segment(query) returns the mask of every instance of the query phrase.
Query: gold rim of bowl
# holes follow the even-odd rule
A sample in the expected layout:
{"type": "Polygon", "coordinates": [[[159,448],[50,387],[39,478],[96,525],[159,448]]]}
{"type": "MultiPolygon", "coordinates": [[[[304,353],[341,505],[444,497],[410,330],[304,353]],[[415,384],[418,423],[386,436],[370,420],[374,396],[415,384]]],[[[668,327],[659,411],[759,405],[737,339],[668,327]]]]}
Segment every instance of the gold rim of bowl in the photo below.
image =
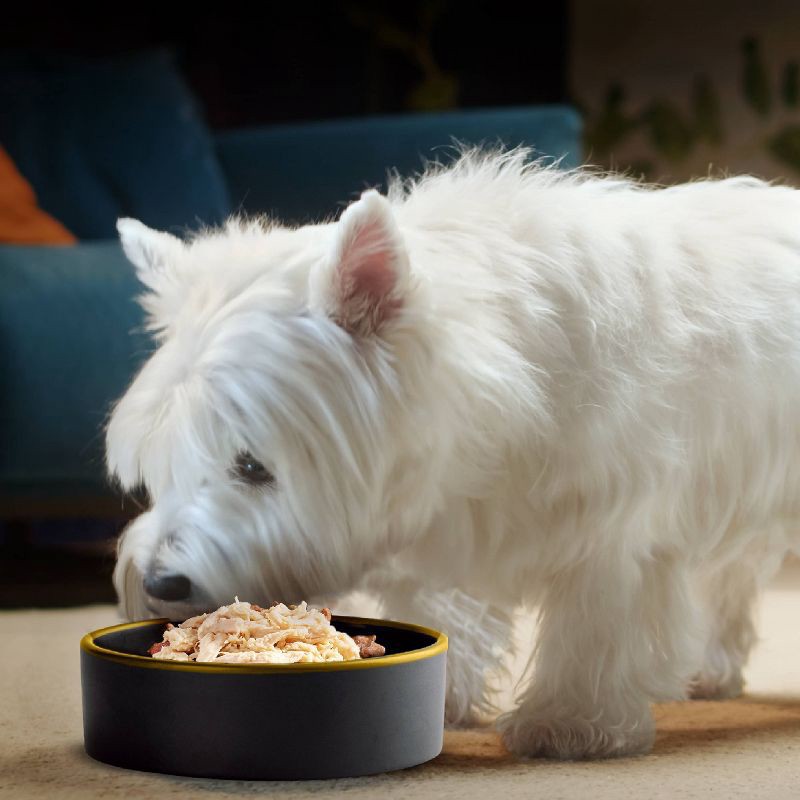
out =
{"type": "Polygon", "coordinates": [[[125,665],[150,669],[162,669],[170,671],[186,671],[196,673],[235,674],[253,674],[319,672],[387,667],[423,660],[445,653],[448,648],[448,638],[444,633],[421,626],[406,623],[368,618],[344,616],[334,616],[334,621],[401,629],[424,634],[436,639],[433,643],[422,648],[374,658],[344,661],[284,664],[223,664],[169,661],[155,659],[151,657],[129,654],[100,646],[94,640],[111,633],[159,624],[167,624],[170,620],[165,618],[136,621],[103,628],[88,633],[81,639],[80,648],[90,655],[125,665]]]}

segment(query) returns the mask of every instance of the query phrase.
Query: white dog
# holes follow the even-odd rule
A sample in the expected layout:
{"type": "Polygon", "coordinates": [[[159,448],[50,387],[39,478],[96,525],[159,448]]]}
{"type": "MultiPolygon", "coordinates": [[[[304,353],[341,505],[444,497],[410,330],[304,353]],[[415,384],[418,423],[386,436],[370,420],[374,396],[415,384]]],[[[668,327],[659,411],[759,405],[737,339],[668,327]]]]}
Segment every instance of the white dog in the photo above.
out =
{"type": "Polygon", "coordinates": [[[126,615],[183,614],[229,602],[234,593],[254,601],[297,600],[366,584],[379,588],[388,615],[430,623],[452,634],[448,718],[465,723],[484,707],[484,675],[508,646],[511,614],[519,605],[540,610],[533,676],[516,709],[498,722],[512,752],[573,759],[647,752],[655,733],[648,702],[687,696],[731,697],[742,689],[742,669],[754,638],[750,607],[758,589],[794,545],[800,501],[800,192],[740,177],[655,190],[620,178],[542,168],[517,151],[503,154],[467,153],[450,169],[433,168],[416,181],[393,184],[387,197],[368,190],[334,222],[292,229],[265,220],[235,221],[186,242],[128,219],[118,222],[123,246],[148,290],[142,300],[159,346],[114,410],[107,431],[108,467],[125,488],[145,483],[153,505],[130,525],[122,539],[115,579],[126,615]]]}

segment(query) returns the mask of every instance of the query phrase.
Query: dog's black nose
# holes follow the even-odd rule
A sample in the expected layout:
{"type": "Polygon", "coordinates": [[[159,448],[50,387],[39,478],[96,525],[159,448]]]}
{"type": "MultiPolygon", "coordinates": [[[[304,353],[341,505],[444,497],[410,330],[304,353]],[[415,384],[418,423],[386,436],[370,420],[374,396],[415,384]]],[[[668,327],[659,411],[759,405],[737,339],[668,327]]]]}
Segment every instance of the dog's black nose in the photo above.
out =
{"type": "Polygon", "coordinates": [[[188,598],[191,592],[191,582],[186,576],[178,574],[152,574],[145,577],[144,582],[144,588],[147,594],[154,598],[166,601],[179,601],[188,598]]]}

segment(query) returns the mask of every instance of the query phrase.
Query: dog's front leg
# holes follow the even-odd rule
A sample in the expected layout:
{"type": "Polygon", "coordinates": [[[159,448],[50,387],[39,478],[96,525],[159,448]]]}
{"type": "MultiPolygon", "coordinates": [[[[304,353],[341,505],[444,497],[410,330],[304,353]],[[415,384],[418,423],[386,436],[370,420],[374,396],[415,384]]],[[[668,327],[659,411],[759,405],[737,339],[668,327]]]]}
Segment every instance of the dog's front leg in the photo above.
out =
{"type": "Polygon", "coordinates": [[[459,727],[485,724],[487,715],[496,714],[489,697],[487,680],[491,674],[504,668],[504,659],[510,645],[512,629],[512,618],[508,613],[477,600],[458,589],[432,590],[416,581],[415,577],[382,571],[379,576],[374,574],[369,583],[379,592],[384,616],[427,626],[445,632],[449,639],[445,717],[448,726],[459,727]]]}
{"type": "Polygon", "coordinates": [[[654,724],[649,708],[650,700],[680,697],[698,660],[702,639],[691,632],[687,573],[672,561],[655,562],[644,568],[618,554],[592,558],[560,574],[549,585],[543,601],[533,679],[522,696],[518,708],[500,718],[498,725],[508,749],[519,756],[570,759],[620,756],[648,752],[654,740],[654,724]]]}

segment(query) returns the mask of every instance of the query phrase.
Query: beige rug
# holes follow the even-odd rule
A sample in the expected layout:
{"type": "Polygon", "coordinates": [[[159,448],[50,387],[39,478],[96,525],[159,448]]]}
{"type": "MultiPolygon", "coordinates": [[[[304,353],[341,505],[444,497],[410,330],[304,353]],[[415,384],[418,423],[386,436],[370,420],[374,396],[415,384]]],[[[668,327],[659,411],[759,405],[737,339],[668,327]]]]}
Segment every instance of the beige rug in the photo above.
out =
{"type": "Polygon", "coordinates": [[[608,798],[800,798],[800,573],[785,573],[765,598],[760,611],[762,640],[748,672],[748,696],[733,702],[667,704],[655,708],[659,734],[654,752],[647,757],[595,763],[518,762],[507,755],[490,730],[448,732],[443,755],[425,766],[371,778],[298,783],[269,783],[201,780],[138,773],[110,767],[90,760],[82,750],[78,642],[83,632],[116,622],[113,608],[102,606],[59,611],[0,612],[0,797],[5,798],[137,798],[283,796],[288,798],[323,797],[342,794],[352,798],[434,798],[438,800],[538,798],[591,798],[597,800],[608,798]]]}

